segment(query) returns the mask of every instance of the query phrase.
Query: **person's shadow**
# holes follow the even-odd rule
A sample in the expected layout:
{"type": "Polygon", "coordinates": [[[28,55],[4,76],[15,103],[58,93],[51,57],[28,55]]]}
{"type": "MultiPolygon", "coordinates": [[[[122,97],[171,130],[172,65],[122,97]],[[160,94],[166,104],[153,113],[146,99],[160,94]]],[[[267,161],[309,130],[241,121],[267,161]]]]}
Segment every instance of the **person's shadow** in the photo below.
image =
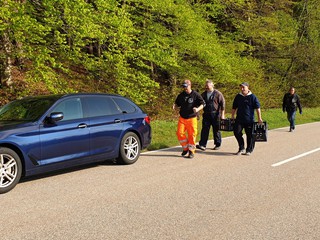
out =
{"type": "MultiPolygon", "coordinates": [[[[140,155],[145,156],[162,157],[160,158],[167,157],[183,157],[181,156],[182,148],[180,147],[173,147],[175,148],[161,149],[156,151],[144,152],[140,155]],[[161,152],[167,153],[163,155],[162,155],[161,152]],[[173,153],[171,154],[166,154],[168,153],[173,153]]],[[[206,151],[196,150],[196,155],[205,155],[224,156],[231,156],[236,154],[232,152],[222,152],[215,150],[207,149],[206,151]]]]}

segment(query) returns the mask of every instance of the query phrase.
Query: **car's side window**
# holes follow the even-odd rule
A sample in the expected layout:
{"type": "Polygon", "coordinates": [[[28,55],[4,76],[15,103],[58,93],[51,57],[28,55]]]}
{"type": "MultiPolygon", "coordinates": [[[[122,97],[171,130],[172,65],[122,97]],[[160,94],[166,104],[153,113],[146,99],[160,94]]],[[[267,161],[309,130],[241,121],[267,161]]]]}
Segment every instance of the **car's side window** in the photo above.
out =
{"type": "Polygon", "coordinates": [[[68,99],[61,102],[54,108],[52,112],[62,112],[64,116],[65,117],[61,120],[63,121],[83,118],[83,114],[81,101],[80,98],[71,98],[73,99],[68,99]]]}
{"type": "Polygon", "coordinates": [[[132,113],[136,111],[136,107],[127,100],[125,99],[114,97],[113,99],[119,107],[120,108],[122,112],[127,113],[132,113]]]}
{"type": "Polygon", "coordinates": [[[114,102],[110,97],[102,96],[96,96],[92,97],[89,97],[85,99],[87,105],[88,113],[89,117],[93,117],[104,116],[120,114],[121,113],[120,111],[114,102]]]}

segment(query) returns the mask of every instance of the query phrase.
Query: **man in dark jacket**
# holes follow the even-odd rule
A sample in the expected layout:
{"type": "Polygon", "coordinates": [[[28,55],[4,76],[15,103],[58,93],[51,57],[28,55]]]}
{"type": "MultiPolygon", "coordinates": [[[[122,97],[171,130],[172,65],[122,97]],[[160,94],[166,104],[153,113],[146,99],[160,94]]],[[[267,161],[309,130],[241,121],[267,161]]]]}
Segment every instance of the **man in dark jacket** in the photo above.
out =
{"type": "Polygon", "coordinates": [[[201,133],[201,138],[198,145],[195,146],[203,151],[206,149],[210,128],[212,125],[213,133],[213,137],[215,146],[212,150],[217,150],[220,148],[222,140],[221,136],[221,132],[219,130],[219,124],[220,118],[223,119],[225,118],[225,100],[223,95],[219,90],[214,89],[214,83],[210,80],[206,80],[205,90],[201,95],[205,102],[205,106],[203,110],[202,128],[201,133]]]}
{"type": "Polygon", "coordinates": [[[236,155],[242,155],[240,154],[250,155],[254,149],[255,143],[252,130],[254,122],[254,110],[256,110],[257,115],[259,124],[263,124],[263,119],[262,121],[261,115],[260,104],[257,98],[249,89],[249,84],[245,82],[240,84],[240,88],[241,92],[234,98],[232,109],[232,119],[234,119],[235,112],[237,114],[234,126],[234,136],[235,136],[239,146],[239,149],[236,155]],[[245,152],[243,135],[242,133],[243,129],[245,129],[247,144],[246,150],[245,152]]]}
{"type": "Polygon", "coordinates": [[[287,112],[287,118],[290,124],[289,132],[293,132],[295,128],[295,117],[297,109],[298,107],[299,109],[299,113],[302,114],[302,109],[299,96],[295,93],[295,89],[294,87],[290,87],[289,92],[285,94],[283,98],[283,102],[282,106],[283,112],[287,112]]]}

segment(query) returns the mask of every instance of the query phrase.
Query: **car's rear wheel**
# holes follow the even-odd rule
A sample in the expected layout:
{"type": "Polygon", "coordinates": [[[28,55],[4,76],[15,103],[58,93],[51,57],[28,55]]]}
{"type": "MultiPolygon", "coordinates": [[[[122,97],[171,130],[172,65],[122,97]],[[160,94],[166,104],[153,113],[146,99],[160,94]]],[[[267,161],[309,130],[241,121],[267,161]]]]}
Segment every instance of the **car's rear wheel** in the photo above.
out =
{"type": "Polygon", "coordinates": [[[117,158],[117,162],[123,164],[131,164],[135,163],[138,159],[140,154],[141,146],[140,141],[138,137],[135,133],[131,132],[127,132],[121,140],[119,152],[119,157],[117,158]]]}
{"type": "Polygon", "coordinates": [[[5,193],[13,189],[19,181],[21,177],[22,171],[22,166],[20,158],[17,153],[12,150],[8,148],[0,148],[0,194],[5,193]]]}

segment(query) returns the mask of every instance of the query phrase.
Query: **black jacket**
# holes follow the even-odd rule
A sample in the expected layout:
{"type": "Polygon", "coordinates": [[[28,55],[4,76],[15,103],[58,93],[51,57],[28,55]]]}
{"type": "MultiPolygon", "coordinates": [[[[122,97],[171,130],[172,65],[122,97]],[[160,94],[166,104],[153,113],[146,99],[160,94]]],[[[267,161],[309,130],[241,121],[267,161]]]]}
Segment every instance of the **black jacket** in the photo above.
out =
{"type": "Polygon", "coordinates": [[[299,109],[300,114],[302,112],[302,108],[300,103],[300,99],[298,95],[294,93],[292,96],[290,93],[286,93],[283,98],[283,102],[282,107],[283,111],[292,112],[297,110],[297,106],[299,109]]]}

